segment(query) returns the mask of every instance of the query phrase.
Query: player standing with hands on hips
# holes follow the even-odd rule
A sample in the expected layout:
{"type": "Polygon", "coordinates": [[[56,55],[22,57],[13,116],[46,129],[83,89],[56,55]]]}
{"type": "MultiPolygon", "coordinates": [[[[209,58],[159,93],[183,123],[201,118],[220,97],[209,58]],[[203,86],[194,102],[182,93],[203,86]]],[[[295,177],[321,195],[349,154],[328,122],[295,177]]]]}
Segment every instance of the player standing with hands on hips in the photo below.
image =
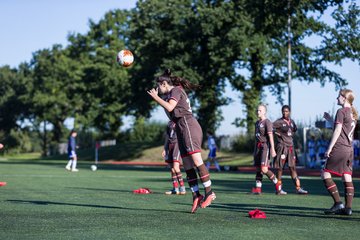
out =
{"type": "MultiPolygon", "coordinates": [[[[356,122],[358,118],[358,114],[355,108],[353,107],[354,95],[352,91],[348,89],[339,90],[339,94],[337,98],[337,104],[342,106],[336,113],[331,141],[325,153],[327,160],[321,175],[325,185],[334,202],[333,206],[329,209],[324,211],[325,214],[331,214],[352,215],[352,202],[354,195],[354,187],[352,179],[352,171],[353,149],[352,144],[354,131],[356,126],[356,122]],[[345,207],[340,199],[340,195],[336,184],[332,178],[332,174],[341,177],[344,185],[345,193],[345,207]]],[[[325,112],[323,117],[327,120],[333,122],[333,121],[329,114],[325,112]]]]}
{"type": "Polygon", "coordinates": [[[162,75],[156,78],[157,87],[146,92],[169,113],[171,120],[176,123],[176,132],[180,151],[187,177],[188,183],[193,195],[193,205],[190,213],[195,213],[199,207],[204,208],[210,205],[216,196],[211,187],[210,175],[205,165],[201,156],[201,147],[203,134],[201,127],[198,122],[194,117],[190,106],[190,101],[184,89],[190,90],[198,87],[187,80],[176,76],[172,76],[170,71],[168,68],[162,75]],[[205,196],[201,195],[199,191],[197,174],[196,169],[198,170],[198,174],[205,189],[205,196]],[[158,94],[159,92],[167,95],[167,99],[163,100],[158,94]]]}

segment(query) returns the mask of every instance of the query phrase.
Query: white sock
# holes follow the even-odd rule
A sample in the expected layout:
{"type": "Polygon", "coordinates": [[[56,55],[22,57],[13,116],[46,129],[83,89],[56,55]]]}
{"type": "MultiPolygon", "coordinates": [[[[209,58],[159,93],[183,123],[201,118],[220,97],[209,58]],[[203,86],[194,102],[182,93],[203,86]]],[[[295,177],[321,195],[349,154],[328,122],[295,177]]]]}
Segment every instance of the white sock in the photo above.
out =
{"type": "Polygon", "coordinates": [[[74,160],[72,164],[72,170],[76,169],[77,161],[74,160]]]}
{"type": "Polygon", "coordinates": [[[73,160],[69,160],[66,166],[66,168],[70,168],[73,162],[73,160]]]}

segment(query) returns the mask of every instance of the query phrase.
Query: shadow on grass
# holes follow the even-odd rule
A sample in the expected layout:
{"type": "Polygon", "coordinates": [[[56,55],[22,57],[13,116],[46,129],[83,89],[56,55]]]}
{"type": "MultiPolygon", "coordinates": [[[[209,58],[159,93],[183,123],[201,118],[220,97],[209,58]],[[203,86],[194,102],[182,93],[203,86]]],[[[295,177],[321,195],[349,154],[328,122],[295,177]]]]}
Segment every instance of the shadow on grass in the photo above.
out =
{"type": "MultiPolygon", "coordinates": [[[[30,200],[17,200],[11,199],[13,200],[5,200],[8,202],[16,204],[32,204],[42,206],[54,205],[65,206],[86,207],[95,208],[108,209],[129,210],[133,210],[139,212],[143,211],[147,211],[164,212],[168,214],[169,210],[163,209],[154,209],[134,208],[115,206],[110,206],[94,204],[88,204],[72,203],[56,202],[50,201],[30,200]]],[[[184,213],[191,214],[190,213],[186,211],[182,211],[172,210],[172,212],[175,212],[184,213]]]]}

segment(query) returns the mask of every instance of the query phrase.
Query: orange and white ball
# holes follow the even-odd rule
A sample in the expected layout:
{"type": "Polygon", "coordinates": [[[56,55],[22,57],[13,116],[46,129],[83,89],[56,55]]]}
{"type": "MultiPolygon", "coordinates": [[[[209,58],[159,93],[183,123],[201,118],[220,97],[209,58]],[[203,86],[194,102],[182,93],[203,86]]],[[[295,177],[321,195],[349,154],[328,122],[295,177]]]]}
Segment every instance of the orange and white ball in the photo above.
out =
{"type": "Polygon", "coordinates": [[[134,56],[132,52],[129,50],[124,49],[126,50],[121,50],[117,55],[117,60],[118,64],[124,67],[128,67],[132,64],[134,60],[134,56]]]}

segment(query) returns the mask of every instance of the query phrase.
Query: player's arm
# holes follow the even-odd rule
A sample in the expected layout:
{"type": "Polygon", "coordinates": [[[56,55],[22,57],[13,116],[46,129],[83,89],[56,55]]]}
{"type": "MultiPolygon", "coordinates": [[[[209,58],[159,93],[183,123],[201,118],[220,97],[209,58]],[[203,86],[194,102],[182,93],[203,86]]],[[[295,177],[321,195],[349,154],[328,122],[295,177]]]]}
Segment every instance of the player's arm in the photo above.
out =
{"type": "Polygon", "coordinates": [[[170,99],[168,102],[164,100],[160,97],[159,98],[158,92],[158,88],[154,89],[154,88],[146,92],[152,97],[152,98],[169,112],[172,112],[175,107],[176,107],[177,103],[178,102],[173,99],[170,99]]]}
{"type": "Polygon", "coordinates": [[[274,139],[273,134],[272,132],[268,132],[269,139],[270,143],[271,152],[271,156],[274,157],[276,156],[276,153],[274,145],[274,139]]]}
{"type": "Polygon", "coordinates": [[[335,127],[335,129],[332,136],[330,143],[326,152],[325,153],[325,157],[329,157],[330,153],[331,153],[332,149],[334,146],[341,133],[342,129],[342,125],[341,123],[337,123],[335,127]]]}

